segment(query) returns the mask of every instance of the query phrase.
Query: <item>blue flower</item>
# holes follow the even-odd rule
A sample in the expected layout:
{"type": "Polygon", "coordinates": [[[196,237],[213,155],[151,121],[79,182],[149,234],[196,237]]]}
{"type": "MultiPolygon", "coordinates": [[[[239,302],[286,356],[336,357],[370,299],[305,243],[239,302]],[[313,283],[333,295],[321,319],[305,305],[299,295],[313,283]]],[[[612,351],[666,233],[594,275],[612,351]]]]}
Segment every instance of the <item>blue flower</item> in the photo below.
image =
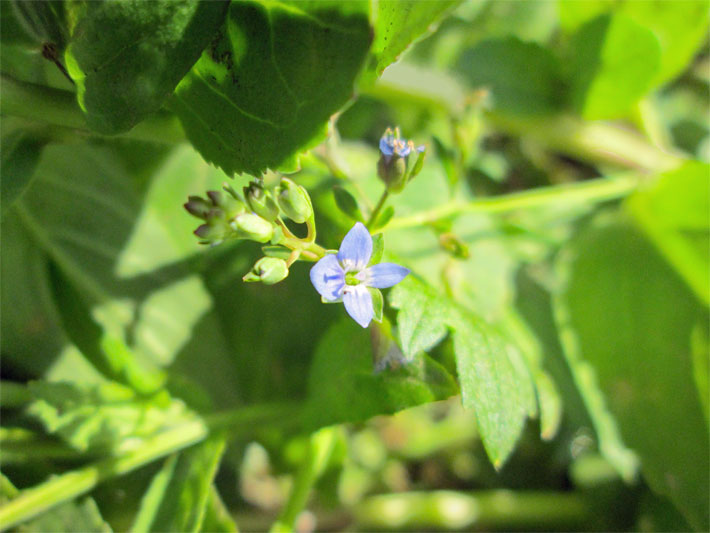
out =
{"type": "Polygon", "coordinates": [[[358,221],[344,238],[337,254],[326,255],[313,266],[310,272],[310,280],[325,302],[333,303],[342,301],[348,314],[363,328],[367,328],[374,316],[373,300],[369,288],[379,289],[391,287],[404,279],[410,273],[409,269],[393,263],[384,263],[368,266],[372,253],[373,245],[371,236],[364,225],[358,221]]]}
{"type": "MultiPolygon", "coordinates": [[[[390,128],[388,128],[380,139],[379,148],[381,153],[388,163],[393,155],[399,158],[407,158],[414,148],[414,143],[410,140],[400,139],[399,129],[397,127],[394,131],[390,128]]],[[[425,146],[423,145],[415,148],[418,152],[422,152],[425,150],[425,146]]]]}

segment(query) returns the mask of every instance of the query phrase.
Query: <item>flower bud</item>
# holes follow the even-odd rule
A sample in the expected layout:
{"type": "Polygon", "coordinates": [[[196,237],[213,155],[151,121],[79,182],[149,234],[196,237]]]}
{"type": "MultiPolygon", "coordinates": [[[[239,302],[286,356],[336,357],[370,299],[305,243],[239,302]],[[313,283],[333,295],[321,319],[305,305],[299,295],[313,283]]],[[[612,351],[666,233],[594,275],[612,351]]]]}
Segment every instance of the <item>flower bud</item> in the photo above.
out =
{"type": "Polygon", "coordinates": [[[282,259],[271,257],[263,257],[255,264],[250,272],[243,277],[243,281],[248,282],[260,282],[268,285],[272,285],[281,281],[287,277],[289,273],[288,267],[286,261],[282,259]]]}
{"type": "Polygon", "coordinates": [[[230,194],[225,194],[219,191],[208,191],[207,194],[214,206],[219,208],[223,211],[225,219],[230,220],[246,211],[246,209],[243,203],[230,194]]]}
{"type": "Polygon", "coordinates": [[[193,233],[201,239],[202,239],[203,243],[218,244],[223,241],[229,229],[225,222],[222,220],[214,220],[199,226],[193,233]]]}
{"type": "Polygon", "coordinates": [[[273,227],[271,223],[257,215],[252,213],[242,213],[229,223],[235,233],[234,237],[239,238],[252,240],[264,243],[271,239],[273,234],[273,227]]]}
{"type": "Polygon", "coordinates": [[[298,223],[304,223],[312,216],[313,210],[309,195],[305,189],[287,178],[282,178],[277,197],[278,205],[285,216],[298,223]]]}
{"type": "Polygon", "coordinates": [[[279,208],[273,198],[270,191],[264,189],[262,185],[255,181],[251,181],[249,185],[243,189],[245,199],[249,207],[254,213],[271,222],[275,221],[279,214],[279,208]]]}
{"type": "Polygon", "coordinates": [[[212,206],[207,200],[198,196],[189,196],[187,201],[184,205],[185,209],[192,215],[198,218],[205,220],[207,219],[207,216],[212,206]]]}
{"type": "Polygon", "coordinates": [[[398,156],[391,156],[381,155],[378,164],[378,175],[385,184],[388,190],[395,193],[400,192],[406,184],[407,164],[406,159],[398,156]]]}

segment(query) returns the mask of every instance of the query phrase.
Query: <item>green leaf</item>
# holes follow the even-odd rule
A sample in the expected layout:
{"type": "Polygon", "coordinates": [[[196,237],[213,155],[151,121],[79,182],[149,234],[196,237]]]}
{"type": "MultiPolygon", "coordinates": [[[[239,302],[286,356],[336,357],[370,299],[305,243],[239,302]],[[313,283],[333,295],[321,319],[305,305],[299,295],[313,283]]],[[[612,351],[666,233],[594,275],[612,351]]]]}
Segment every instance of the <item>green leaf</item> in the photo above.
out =
{"type": "MultiPolygon", "coordinates": [[[[315,352],[309,379],[308,397],[304,417],[304,424],[310,429],[345,422],[362,421],[376,415],[393,413],[409,407],[446,398],[457,393],[457,387],[452,377],[443,367],[425,355],[398,368],[376,373],[373,367],[372,347],[368,333],[349,319],[343,319],[330,327],[320,340],[315,352]]],[[[397,350],[395,342],[390,342],[391,349],[397,350]]],[[[373,324],[370,329],[380,327],[373,324]]]]}
{"type": "Polygon", "coordinates": [[[24,192],[33,176],[40,159],[41,153],[46,143],[44,139],[38,136],[33,132],[20,129],[16,129],[6,132],[6,122],[12,121],[4,118],[2,128],[2,136],[1,140],[3,149],[0,155],[0,175],[4,176],[0,183],[0,216],[4,216],[15,200],[24,192]]]}
{"type": "Polygon", "coordinates": [[[513,114],[538,115],[551,113],[560,109],[561,76],[558,61],[550,50],[534,43],[527,43],[513,37],[484,40],[462,54],[457,68],[464,74],[469,85],[474,89],[485,88],[490,90],[493,106],[500,111],[513,114]]]}
{"type": "Polygon", "coordinates": [[[371,83],[380,76],[386,67],[397,60],[401,53],[405,51],[410,45],[434,31],[437,22],[463,0],[441,0],[434,2],[414,0],[378,0],[377,5],[375,36],[366,72],[363,76],[363,83],[371,83]]]}
{"type": "Polygon", "coordinates": [[[651,31],[625,16],[617,14],[600,16],[582,26],[573,37],[571,45],[572,49],[571,68],[572,73],[571,98],[575,109],[586,119],[593,120],[623,117],[640,98],[650,90],[652,81],[658,72],[660,61],[660,47],[656,38],[651,31]]]}
{"type": "Polygon", "coordinates": [[[142,398],[129,388],[114,382],[91,385],[62,382],[35,381],[28,384],[34,400],[27,408],[27,413],[41,422],[48,433],[56,434],[75,449],[85,452],[90,450],[100,452],[120,450],[122,446],[131,445],[131,441],[123,442],[129,438],[133,439],[149,436],[161,429],[185,420],[188,415],[182,402],[169,399],[166,393],[150,398],[142,398]]]}
{"type": "Polygon", "coordinates": [[[432,349],[448,332],[452,335],[459,379],[464,407],[475,410],[478,427],[486,450],[493,464],[498,468],[503,464],[512,451],[522,431],[527,414],[536,413],[535,394],[529,373],[517,350],[513,350],[502,334],[479,318],[433,290],[411,275],[392,290],[390,304],[399,310],[397,317],[400,341],[404,355],[411,360],[418,352],[432,349]]]}
{"type": "Polygon", "coordinates": [[[214,488],[212,482],[215,475],[225,447],[225,440],[221,437],[212,437],[206,441],[167,459],[160,471],[156,474],[141,501],[141,505],[131,530],[135,533],[155,531],[166,531],[197,532],[201,530],[208,503],[214,496],[214,488]]]}
{"type": "Polygon", "coordinates": [[[65,503],[53,508],[34,519],[21,525],[15,530],[19,533],[57,533],[81,531],[87,533],[110,533],[112,530],[109,524],[105,522],[95,501],[90,496],[81,499],[65,503]]]}
{"type": "Polygon", "coordinates": [[[205,46],[213,39],[225,16],[228,3],[222,2],[187,0],[157,0],[146,2],[140,0],[112,1],[102,2],[85,1],[74,6],[72,15],[78,18],[72,29],[71,41],[65,54],[68,71],[76,84],[79,104],[86,116],[88,125],[98,132],[112,134],[127,131],[151,113],[157,111],[179,82],[197,60],[205,46]]]}
{"type": "Polygon", "coordinates": [[[333,193],[336,204],[341,211],[352,220],[364,222],[364,218],[356,200],[352,194],[345,189],[339,186],[333,186],[333,193]]]}
{"type": "Polygon", "coordinates": [[[133,388],[138,392],[144,394],[154,393],[165,384],[165,375],[157,369],[142,363],[121,340],[105,334],[93,318],[81,295],[71,281],[59,271],[56,266],[50,264],[50,277],[59,314],[66,334],[93,366],[107,378],[119,381],[133,388]]]}
{"type": "MultiPolygon", "coordinates": [[[[51,43],[59,50],[63,49],[67,39],[64,2],[55,0],[46,0],[39,2],[26,2],[19,0],[14,0],[2,3],[2,33],[4,34],[6,30],[10,30],[11,38],[10,42],[21,42],[25,41],[20,36],[21,32],[30,37],[30,42],[37,44],[51,43]],[[11,26],[6,26],[7,22],[11,26]]],[[[3,35],[3,42],[7,42],[7,37],[3,35]]]]}
{"type": "Polygon", "coordinates": [[[628,199],[627,206],[648,236],[664,257],[676,270],[703,303],[710,305],[710,234],[710,165],[697,162],[688,162],[679,168],[660,175],[654,185],[639,191],[628,199]]]}
{"type": "Polygon", "coordinates": [[[380,263],[382,259],[384,252],[384,236],[381,232],[372,236],[373,245],[372,254],[368,266],[380,263]]]}
{"type": "MultiPolygon", "coordinates": [[[[200,279],[180,262],[198,249],[191,231],[195,227],[191,216],[176,209],[192,189],[225,178],[216,170],[208,171],[198,154],[186,147],[176,150],[163,164],[159,164],[141,205],[142,200],[131,183],[131,176],[138,173],[125,165],[126,158],[118,158],[115,150],[90,146],[50,146],[46,148],[37,171],[37,177],[14,209],[38,247],[47,253],[86,298],[95,320],[102,325],[109,336],[125,339],[127,330],[131,329],[134,341],[130,346],[140,358],[161,366],[168,364],[189,339],[192,329],[211,304],[200,279]]],[[[141,145],[142,153],[151,152],[141,145]]]]}
{"type": "Polygon", "coordinates": [[[394,216],[395,212],[395,208],[391,205],[384,208],[380,213],[372,224],[371,223],[370,231],[376,231],[385,227],[390,221],[394,216]]]}
{"type": "Polygon", "coordinates": [[[560,17],[563,29],[570,31],[599,15],[610,12],[620,13],[652,31],[657,38],[661,49],[660,66],[652,82],[652,86],[659,86],[669,81],[681,73],[688,65],[707,37],[707,31],[710,15],[705,0],[654,0],[617,2],[613,0],[586,0],[582,2],[559,2],[560,17]]]}
{"type": "Polygon", "coordinates": [[[222,500],[216,488],[212,485],[208,498],[201,530],[206,533],[238,533],[238,529],[236,524],[222,500]]]}
{"type": "Polygon", "coordinates": [[[367,287],[368,291],[371,295],[374,313],[374,320],[381,322],[383,318],[384,299],[381,290],[370,287],[367,287]]]}
{"type": "Polygon", "coordinates": [[[587,366],[588,379],[597,381],[609,407],[617,417],[623,438],[637,453],[641,461],[642,472],[654,490],[669,497],[696,529],[704,531],[710,526],[709,497],[708,430],[694,383],[691,350],[691,334],[696,322],[708,322],[707,310],[701,307],[676,274],[629,221],[621,216],[599,220],[575,239],[562,257],[560,267],[568,276],[568,283],[557,304],[567,316],[571,329],[565,347],[576,344],[579,357],[587,366]]]}
{"type": "Polygon", "coordinates": [[[365,2],[267,2],[244,1],[231,3],[226,22],[220,34],[177,88],[172,104],[184,127],[188,137],[206,160],[220,167],[228,174],[247,172],[256,176],[268,168],[296,169],[298,152],[310,148],[324,138],[328,119],[351,98],[354,84],[370,44],[371,35],[368,20],[369,4],[365,2]]]}

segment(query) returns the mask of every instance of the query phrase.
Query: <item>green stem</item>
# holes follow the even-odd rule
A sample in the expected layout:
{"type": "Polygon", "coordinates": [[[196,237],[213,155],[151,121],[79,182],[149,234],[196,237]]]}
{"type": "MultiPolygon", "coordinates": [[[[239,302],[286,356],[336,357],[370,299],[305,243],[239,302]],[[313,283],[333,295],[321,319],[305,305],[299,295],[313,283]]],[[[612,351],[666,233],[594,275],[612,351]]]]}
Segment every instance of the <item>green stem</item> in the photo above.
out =
{"type": "MultiPolygon", "coordinates": [[[[1,75],[0,82],[2,97],[0,101],[0,114],[7,116],[14,116],[76,130],[89,135],[100,135],[89,130],[84,117],[76,101],[75,95],[71,92],[20,81],[6,75],[1,75]]],[[[172,144],[184,141],[185,135],[176,117],[170,114],[156,113],[147,118],[130,130],[117,136],[122,138],[172,144]]]]}
{"type": "Polygon", "coordinates": [[[202,441],[212,432],[228,428],[240,427],[242,436],[250,436],[260,427],[280,421],[286,426],[297,423],[297,406],[277,404],[249,406],[221,413],[178,425],[144,441],[140,448],[94,463],[82,468],[62,474],[32,488],[21,491],[17,497],[0,508],[0,530],[5,530],[38,515],[59,504],[73,499],[90,491],[104,480],[127,473],[172,453],[183,449],[202,441]]]}
{"type": "Polygon", "coordinates": [[[329,460],[336,441],[337,428],[329,427],[318,431],[311,436],[307,455],[296,476],[288,501],[279,518],[271,528],[271,533],[280,533],[291,532],[295,530],[295,523],[298,516],[305,507],[312,487],[323,471],[329,460]]]}
{"type": "Polygon", "coordinates": [[[616,177],[603,178],[592,180],[530,190],[497,197],[487,197],[468,202],[454,201],[438,206],[432,209],[409,216],[394,219],[386,226],[386,230],[414,227],[465,213],[505,213],[521,209],[548,207],[554,205],[568,205],[575,202],[602,202],[620,198],[628,195],[636,189],[640,181],[636,174],[624,174],[616,177]]]}
{"type": "Polygon", "coordinates": [[[389,197],[389,190],[385,189],[383,193],[375,207],[372,212],[366,224],[367,227],[370,228],[377,218],[389,197]]]}
{"type": "Polygon", "coordinates": [[[558,492],[493,490],[468,493],[442,490],[429,492],[414,492],[373,496],[364,501],[355,508],[356,530],[463,530],[467,531],[492,530],[529,530],[533,529],[576,530],[587,527],[593,518],[592,511],[580,494],[558,492]]]}

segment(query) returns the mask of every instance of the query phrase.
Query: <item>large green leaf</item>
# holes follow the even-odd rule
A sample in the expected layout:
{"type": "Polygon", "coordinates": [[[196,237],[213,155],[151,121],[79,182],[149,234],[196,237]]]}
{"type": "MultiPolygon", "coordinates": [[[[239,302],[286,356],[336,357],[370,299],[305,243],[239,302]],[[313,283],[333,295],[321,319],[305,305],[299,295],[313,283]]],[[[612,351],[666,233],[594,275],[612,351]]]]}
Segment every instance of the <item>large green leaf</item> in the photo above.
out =
{"type": "Polygon", "coordinates": [[[638,192],[628,199],[628,207],[659,250],[706,305],[710,305],[710,235],[710,165],[694,162],[689,162],[679,168],[661,175],[654,185],[638,192]]]}
{"type": "Polygon", "coordinates": [[[179,262],[198,249],[186,226],[190,217],[180,210],[184,192],[214,178],[197,154],[190,150],[178,150],[174,155],[183,165],[178,171],[171,165],[172,157],[158,169],[147,193],[144,207],[123,159],[116,157],[115,150],[85,146],[49,146],[45,150],[37,171],[37,178],[14,208],[13,216],[19,217],[35,241],[73,282],[92,307],[93,316],[111,335],[121,338],[127,328],[132,328],[136,353],[154,363],[166,366],[189,339],[192,328],[211,304],[200,279],[179,262]],[[176,233],[180,228],[185,228],[180,236],[176,233]]]}
{"type": "Polygon", "coordinates": [[[137,0],[122,1],[108,0],[104,2],[89,1],[73,5],[72,17],[78,19],[72,29],[71,39],[65,54],[68,69],[77,86],[78,101],[86,116],[89,126],[99,132],[111,134],[126,131],[145,118],[147,114],[157,111],[198,58],[205,47],[214,37],[223,20],[227,7],[227,2],[188,0],[155,0],[148,2],[137,0]]]}
{"type": "Polygon", "coordinates": [[[572,77],[571,95],[573,106],[587,119],[604,119],[622,117],[651,87],[651,83],[658,71],[660,59],[660,47],[656,38],[651,31],[625,16],[618,15],[603,15],[594,19],[581,27],[572,39],[572,59],[571,63],[572,77]]]}
{"type": "Polygon", "coordinates": [[[375,80],[387,66],[397,60],[400,54],[406,50],[410,45],[433,31],[435,23],[445,14],[461,3],[462,0],[447,0],[431,1],[409,0],[378,0],[377,5],[377,11],[375,15],[375,35],[368,64],[367,71],[363,77],[363,82],[367,83],[375,80]]]}
{"type": "Polygon", "coordinates": [[[226,22],[220,34],[177,88],[172,106],[180,118],[189,138],[206,160],[217,165],[229,174],[247,172],[256,175],[268,168],[296,168],[298,153],[318,143],[324,136],[328,119],[352,97],[354,84],[370,44],[371,34],[368,20],[369,4],[365,2],[270,2],[243,1],[231,3],[226,22]]]}
{"type": "Polygon", "coordinates": [[[48,433],[55,434],[77,450],[103,452],[120,450],[124,446],[135,445],[129,440],[149,436],[166,427],[188,419],[189,414],[182,402],[170,399],[166,393],[149,399],[140,397],[131,389],[114,382],[106,382],[99,385],[88,385],[65,382],[34,381],[29,384],[29,390],[34,400],[27,408],[27,413],[39,421],[48,433]]]}
{"type": "Polygon", "coordinates": [[[523,428],[526,416],[536,413],[535,393],[529,372],[517,349],[513,348],[504,336],[494,328],[414,277],[410,276],[393,290],[390,299],[391,305],[399,310],[397,321],[401,346],[405,356],[412,359],[417,353],[433,348],[448,332],[452,334],[458,374],[464,406],[474,410],[482,439],[488,455],[495,466],[500,467],[511,453],[523,428]]]}
{"type": "Polygon", "coordinates": [[[710,525],[709,498],[708,430],[694,382],[691,354],[691,335],[696,323],[707,323],[708,315],[675,273],[635,227],[622,217],[599,221],[573,241],[562,258],[561,270],[568,273],[568,285],[557,304],[565,310],[574,338],[566,339],[576,344],[580,357],[587,362],[590,379],[596,379],[618,421],[623,438],[638,454],[643,472],[651,487],[670,498],[695,528],[706,531],[710,525]]]}
{"type": "Polygon", "coordinates": [[[161,470],[157,473],[143,497],[140,509],[131,530],[135,533],[155,531],[161,532],[168,531],[195,532],[200,531],[208,503],[212,497],[212,483],[225,447],[225,440],[221,437],[214,437],[195,446],[188,450],[172,456],[166,460],[161,470]]]}
{"type": "Polygon", "coordinates": [[[519,114],[544,114],[559,110],[561,102],[561,93],[560,68],[557,60],[550,50],[537,44],[524,42],[514,37],[484,40],[461,55],[458,68],[465,75],[469,85],[475,88],[485,88],[490,90],[493,104],[500,111],[519,114]]]}
{"type": "Polygon", "coordinates": [[[373,364],[373,342],[383,357],[396,359],[398,348],[386,331],[386,327],[373,324],[370,329],[372,337],[349,319],[343,319],[330,327],[322,337],[316,349],[309,379],[309,393],[304,418],[305,425],[314,428],[344,422],[361,421],[376,415],[393,413],[412,406],[444,399],[457,393],[457,387],[451,375],[440,365],[426,355],[395,369],[387,369],[377,373],[373,364]]]}
{"type": "Polygon", "coordinates": [[[707,31],[710,14],[705,0],[646,0],[642,1],[628,0],[623,1],[607,0],[561,1],[559,3],[561,26],[568,31],[572,31],[597,16],[606,13],[620,13],[652,31],[658,40],[661,52],[660,66],[653,79],[652,85],[657,86],[669,81],[684,70],[707,37],[707,31]]]}

